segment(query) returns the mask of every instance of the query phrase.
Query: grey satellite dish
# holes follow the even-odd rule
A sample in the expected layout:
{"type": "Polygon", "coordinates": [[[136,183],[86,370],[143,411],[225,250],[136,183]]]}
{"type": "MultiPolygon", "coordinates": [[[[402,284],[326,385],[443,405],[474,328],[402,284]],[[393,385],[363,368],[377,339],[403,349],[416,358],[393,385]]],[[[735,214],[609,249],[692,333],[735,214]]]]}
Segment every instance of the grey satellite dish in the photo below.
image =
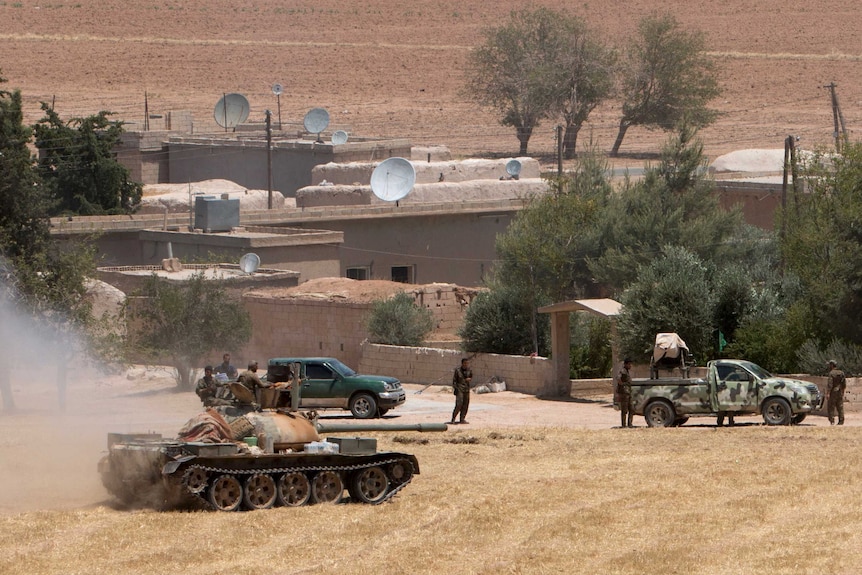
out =
{"type": "Polygon", "coordinates": [[[347,132],[342,130],[337,130],[332,133],[331,140],[332,144],[338,145],[343,144],[347,142],[349,137],[347,132]]]}
{"type": "Polygon", "coordinates": [[[283,92],[283,87],[281,84],[277,83],[272,85],[272,90],[273,94],[277,96],[280,96],[283,92]]]}
{"type": "Polygon", "coordinates": [[[322,108],[314,108],[305,115],[303,123],[307,132],[312,133],[319,134],[325,130],[329,124],[330,118],[328,112],[322,108]]]}
{"type": "Polygon", "coordinates": [[[242,271],[247,274],[252,274],[256,272],[260,265],[260,259],[258,255],[254,253],[246,253],[241,257],[239,262],[239,266],[242,271]]]}
{"type": "Polygon", "coordinates": [[[224,128],[234,128],[239,124],[247,120],[250,112],[250,106],[248,100],[241,94],[233,93],[223,95],[216,104],[214,110],[214,118],[217,124],[224,128]]]}
{"type": "Polygon", "coordinates": [[[518,177],[522,169],[522,165],[520,161],[515,159],[511,159],[513,160],[508,161],[505,168],[508,175],[514,178],[518,177]]]}
{"type": "Polygon", "coordinates": [[[384,201],[397,201],[405,197],[412,191],[416,178],[415,168],[411,162],[403,158],[393,157],[385,160],[378,165],[372,173],[370,182],[372,190],[375,196],[384,201]]]}

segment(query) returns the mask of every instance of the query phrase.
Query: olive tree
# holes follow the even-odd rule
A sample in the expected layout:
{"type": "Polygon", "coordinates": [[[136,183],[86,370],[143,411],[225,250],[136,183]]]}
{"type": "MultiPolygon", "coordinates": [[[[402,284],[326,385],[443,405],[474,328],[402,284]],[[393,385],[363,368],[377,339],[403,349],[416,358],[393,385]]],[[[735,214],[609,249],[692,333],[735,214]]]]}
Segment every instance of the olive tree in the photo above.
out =
{"type": "Polygon", "coordinates": [[[558,97],[557,80],[560,74],[560,62],[566,48],[565,27],[561,25],[561,15],[545,8],[512,12],[507,24],[484,31],[484,41],[472,51],[469,57],[465,92],[481,104],[496,109],[501,115],[501,124],[515,128],[520,145],[519,154],[525,155],[534,129],[548,114],[554,99],[558,97]]]}
{"type": "Polygon", "coordinates": [[[420,346],[433,328],[433,317],[431,311],[416,305],[412,296],[405,292],[400,292],[393,297],[375,302],[371,311],[368,321],[367,328],[370,334],[370,341],[374,343],[404,346],[420,346]]]}
{"type": "Polygon", "coordinates": [[[188,281],[176,282],[163,279],[154,274],[148,278],[137,297],[131,300],[127,312],[132,325],[137,325],[134,333],[130,334],[131,344],[154,360],[163,360],[176,369],[177,386],[181,389],[191,388],[193,375],[200,366],[202,358],[214,349],[235,349],[245,344],[251,337],[251,321],[248,313],[236,298],[231,297],[222,281],[207,279],[203,273],[196,273],[188,281]]]}
{"type": "Polygon", "coordinates": [[[705,52],[705,36],[700,31],[684,31],[672,15],[648,16],[639,23],[638,31],[625,51],[619,71],[622,97],[622,116],[619,122],[618,134],[610,155],[617,155],[629,127],[636,125],[667,130],[684,120],[697,127],[709,125],[717,116],[717,112],[707,107],[708,103],[720,94],[715,72],[715,64],[705,52]]]}

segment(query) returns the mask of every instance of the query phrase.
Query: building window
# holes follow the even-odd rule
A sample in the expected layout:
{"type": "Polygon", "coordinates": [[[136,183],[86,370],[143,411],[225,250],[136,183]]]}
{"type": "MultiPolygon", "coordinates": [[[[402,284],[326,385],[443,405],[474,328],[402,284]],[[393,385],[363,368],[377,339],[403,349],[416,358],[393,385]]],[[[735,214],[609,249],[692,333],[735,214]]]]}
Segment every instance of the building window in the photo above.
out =
{"type": "Polygon", "coordinates": [[[395,266],[391,267],[391,280],[397,282],[413,284],[414,283],[415,275],[415,267],[411,265],[412,266],[395,266]]]}
{"type": "Polygon", "coordinates": [[[368,280],[370,275],[368,267],[348,267],[346,270],[346,277],[351,279],[358,280],[368,280]]]}

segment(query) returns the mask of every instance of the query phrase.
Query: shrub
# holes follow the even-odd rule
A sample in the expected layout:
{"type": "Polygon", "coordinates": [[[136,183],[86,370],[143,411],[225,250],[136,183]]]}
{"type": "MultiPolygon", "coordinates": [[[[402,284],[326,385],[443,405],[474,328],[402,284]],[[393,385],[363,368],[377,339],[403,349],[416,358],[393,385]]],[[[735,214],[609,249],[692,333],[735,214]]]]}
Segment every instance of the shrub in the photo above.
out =
{"type": "Polygon", "coordinates": [[[407,346],[420,346],[434,327],[432,314],[429,310],[416,306],[413,297],[405,292],[401,292],[391,298],[375,302],[367,326],[372,343],[407,346]]]}

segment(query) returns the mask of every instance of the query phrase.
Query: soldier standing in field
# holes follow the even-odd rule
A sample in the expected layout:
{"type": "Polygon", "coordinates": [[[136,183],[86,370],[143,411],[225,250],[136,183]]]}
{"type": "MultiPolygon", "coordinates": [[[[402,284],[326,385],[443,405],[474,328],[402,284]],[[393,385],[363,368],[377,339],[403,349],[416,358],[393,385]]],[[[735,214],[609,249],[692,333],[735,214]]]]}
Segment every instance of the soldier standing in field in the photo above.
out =
{"type": "Polygon", "coordinates": [[[838,425],[844,425],[844,395],[846,388],[846,378],[844,372],[837,368],[837,362],[830,359],[827,365],[829,370],[827,375],[828,405],[828,416],[830,425],[834,425],[836,412],[838,417],[838,425]]]}
{"type": "Polygon", "coordinates": [[[467,358],[462,358],[460,367],[456,368],[453,375],[453,390],[456,397],[455,407],[453,411],[450,423],[453,424],[457,423],[464,424],[468,423],[465,418],[469,407],[471,382],[473,375],[467,358]],[[455,417],[460,414],[460,421],[456,422],[455,417]]]}
{"type": "Polygon", "coordinates": [[[631,384],[632,380],[630,372],[632,365],[632,359],[626,358],[623,363],[623,366],[619,373],[617,385],[617,395],[619,399],[621,418],[621,428],[633,428],[633,408],[631,400],[631,384]]]}

